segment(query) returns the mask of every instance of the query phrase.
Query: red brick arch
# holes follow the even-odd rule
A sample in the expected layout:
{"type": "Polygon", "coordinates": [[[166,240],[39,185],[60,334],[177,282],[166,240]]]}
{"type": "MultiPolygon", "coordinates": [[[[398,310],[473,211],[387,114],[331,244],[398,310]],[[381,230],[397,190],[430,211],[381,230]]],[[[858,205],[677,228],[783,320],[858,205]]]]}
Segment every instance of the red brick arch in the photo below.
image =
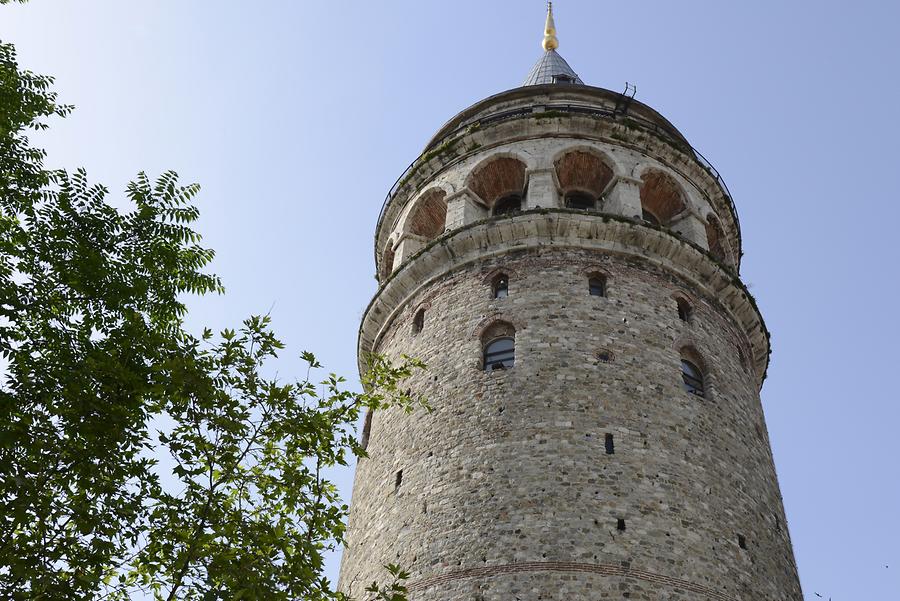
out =
{"type": "Polygon", "coordinates": [[[447,213],[446,192],[441,189],[432,189],[420,197],[416,202],[407,221],[407,232],[432,240],[440,236],[445,230],[447,213]]]}
{"type": "Polygon", "coordinates": [[[581,149],[577,149],[566,152],[554,162],[557,176],[563,194],[575,191],[586,192],[599,199],[614,176],[613,170],[606,161],[596,153],[581,149]]]}
{"type": "Polygon", "coordinates": [[[489,160],[475,169],[470,176],[468,186],[489,208],[498,200],[506,196],[514,194],[522,195],[525,189],[526,179],[526,166],[524,162],[516,158],[508,156],[500,156],[489,160]]]}
{"type": "Polygon", "coordinates": [[[686,206],[683,192],[673,177],[659,170],[648,170],[641,176],[642,184],[640,190],[641,205],[643,210],[651,215],[662,225],[667,225],[673,217],[684,210],[686,206]]]}

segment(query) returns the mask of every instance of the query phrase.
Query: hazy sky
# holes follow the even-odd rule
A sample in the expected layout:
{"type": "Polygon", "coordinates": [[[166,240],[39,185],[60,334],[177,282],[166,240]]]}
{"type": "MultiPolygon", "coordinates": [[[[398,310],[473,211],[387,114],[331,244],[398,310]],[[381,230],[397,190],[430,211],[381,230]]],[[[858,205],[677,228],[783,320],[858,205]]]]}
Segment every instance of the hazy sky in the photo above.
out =
{"type": "MultiPolygon", "coordinates": [[[[0,38],[16,43],[23,67],[56,76],[61,99],[78,110],[41,137],[53,167],[86,167],[92,179],[109,185],[116,198],[139,169],[155,176],[169,168],[202,185],[200,230],[218,254],[214,266],[229,288],[225,296],[192,301],[191,328],[232,326],[248,315],[272,310],[275,327],[292,352],[279,368],[286,377],[298,371],[293,357],[306,348],[317,353],[330,370],[355,378],[355,341],[361,313],[375,290],[372,235],[384,194],[442,123],[480,98],[517,86],[540,55],[543,0],[261,2],[33,0],[28,5],[0,7],[0,38]]],[[[804,591],[809,600],[890,601],[900,598],[900,437],[897,230],[900,219],[900,41],[900,4],[883,0],[746,2],[647,0],[616,2],[562,0],[556,3],[561,52],[586,83],[620,91],[627,81],[637,84],[638,98],[667,116],[721,171],[734,196],[742,222],[745,254],[742,275],[757,299],[773,337],[773,358],[762,396],[804,591]]],[[[349,498],[352,471],[338,475],[349,498]]]]}

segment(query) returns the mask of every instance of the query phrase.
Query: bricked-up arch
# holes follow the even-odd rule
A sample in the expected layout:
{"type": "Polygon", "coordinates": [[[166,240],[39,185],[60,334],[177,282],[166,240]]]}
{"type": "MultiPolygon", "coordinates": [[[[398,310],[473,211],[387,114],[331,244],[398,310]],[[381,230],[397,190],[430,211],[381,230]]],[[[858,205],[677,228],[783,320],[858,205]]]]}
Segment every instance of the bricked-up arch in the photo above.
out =
{"type": "Polygon", "coordinates": [[[713,215],[709,215],[705,224],[708,246],[711,254],[719,260],[730,264],[724,245],[724,234],[721,226],[718,220],[713,215]]]}
{"type": "Polygon", "coordinates": [[[680,187],[672,177],[660,171],[652,170],[647,172],[641,177],[642,183],[640,190],[640,198],[643,211],[648,214],[660,225],[668,225],[673,217],[685,209],[685,201],[680,187]]]}
{"type": "Polygon", "coordinates": [[[432,240],[443,234],[446,224],[447,204],[445,199],[446,191],[435,189],[428,192],[418,200],[407,222],[407,228],[410,233],[432,240]]]}
{"type": "Polygon", "coordinates": [[[470,177],[468,186],[489,208],[493,208],[494,203],[499,200],[514,195],[524,196],[526,181],[526,165],[522,161],[512,157],[502,156],[493,159],[475,169],[470,177]]]}
{"type": "Polygon", "coordinates": [[[556,160],[554,164],[563,195],[566,196],[575,193],[587,193],[597,202],[613,178],[613,169],[597,154],[582,150],[574,150],[566,153],[556,160]]]}

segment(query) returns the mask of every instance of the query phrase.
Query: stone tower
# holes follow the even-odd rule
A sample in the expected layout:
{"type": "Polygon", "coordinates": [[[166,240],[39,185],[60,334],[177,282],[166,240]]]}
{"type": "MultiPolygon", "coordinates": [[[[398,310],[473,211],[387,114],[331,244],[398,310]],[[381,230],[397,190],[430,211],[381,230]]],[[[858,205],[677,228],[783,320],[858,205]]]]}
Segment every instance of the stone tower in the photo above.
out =
{"type": "Polygon", "coordinates": [[[802,597],[759,396],[769,360],[769,335],[755,302],[740,279],[741,233],[731,195],[716,171],[662,115],[627,95],[585,85],[558,52],[552,9],[548,12],[543,55],[522,86],[480,101],[446,123],[390,191],[377,224],[375,242],[380,287],[363,316],[358,353],[409,354],[429,364],[410,384],[428,399],[432,412],[379,411],[367,417],[363,435],[369,456],[358,464],[339,589],[360,599],[367,584],[387,580],[383,565],[396,562],[409,571],[412,601],[501,601],[629,599],[633,601],[801,601],[802,597]]]}

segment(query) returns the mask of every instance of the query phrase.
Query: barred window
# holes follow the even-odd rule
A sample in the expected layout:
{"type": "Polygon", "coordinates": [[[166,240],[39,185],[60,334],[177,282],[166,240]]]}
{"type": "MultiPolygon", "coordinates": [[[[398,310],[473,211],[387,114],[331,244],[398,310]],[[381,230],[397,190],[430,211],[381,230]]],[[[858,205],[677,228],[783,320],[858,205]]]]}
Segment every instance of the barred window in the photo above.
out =
{"type": "Polygon", "coordinates": [[[515,362],[515,343],[514,338],[508,337],[491,340],[484,348],[484,370],[488,372],[496,370],[508,369],[513,367],[515,362]]]}
{"type": "Polygon", "coordinates": [[[606,278],[599,274],[592,274],[589,278],[589,292],[591,296],[606,297],[606,278]]]}
{"type": "Polygon", "coordinates": [[[705,397],[704,379],[701,370],[693,363],[685,359],[681,359],[683,386],[684,390],[700,397],[705,397]]]}

